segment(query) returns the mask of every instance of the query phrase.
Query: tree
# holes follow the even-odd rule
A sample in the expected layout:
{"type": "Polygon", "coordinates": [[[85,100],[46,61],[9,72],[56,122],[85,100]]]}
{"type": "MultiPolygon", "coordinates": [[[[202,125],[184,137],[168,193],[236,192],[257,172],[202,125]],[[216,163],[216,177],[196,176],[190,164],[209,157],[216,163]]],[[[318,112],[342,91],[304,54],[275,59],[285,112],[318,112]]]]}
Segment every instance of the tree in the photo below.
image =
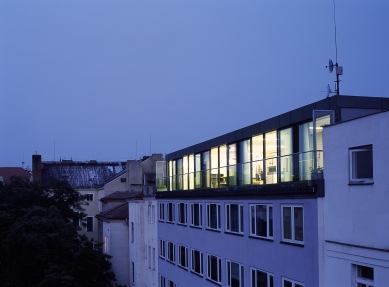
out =
{"type": "Polygon", "coordinates": [[[27,182],[15,178],[9,186],[0,186],[0,286],[83,286],[104,287],[113,286],[111,282],[116,280],[115,275],[111,270],[110,256],[102,253],[99,245],[83,236],[79,235],[72,222],[74,217],[84,220],[85,216],[82,207],[84,197],[73,189],[65,181],[53,181],[49,187],[27,182]]]}

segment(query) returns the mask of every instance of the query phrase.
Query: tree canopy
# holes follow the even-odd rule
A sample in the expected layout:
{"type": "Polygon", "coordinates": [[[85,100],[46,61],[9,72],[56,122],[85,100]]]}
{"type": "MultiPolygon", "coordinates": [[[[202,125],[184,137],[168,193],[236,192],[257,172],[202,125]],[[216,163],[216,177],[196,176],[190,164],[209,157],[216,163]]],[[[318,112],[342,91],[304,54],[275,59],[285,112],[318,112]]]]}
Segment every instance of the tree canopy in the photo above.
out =
{"type": "Polygon", "coordinates": [[[10,185],[0,187],[0,286],[83,286],[104,287],[113,286],[111,282],[116,280],[115,275],[110,269],[109,255],[103,254],[99,245],[83,236],[79,235],[73,223],[74,218],[86,221],[82,206],[85,198],[71,187],[66,181],[54,181],[48,186],[23,181],[15,178],[10,185]]]}

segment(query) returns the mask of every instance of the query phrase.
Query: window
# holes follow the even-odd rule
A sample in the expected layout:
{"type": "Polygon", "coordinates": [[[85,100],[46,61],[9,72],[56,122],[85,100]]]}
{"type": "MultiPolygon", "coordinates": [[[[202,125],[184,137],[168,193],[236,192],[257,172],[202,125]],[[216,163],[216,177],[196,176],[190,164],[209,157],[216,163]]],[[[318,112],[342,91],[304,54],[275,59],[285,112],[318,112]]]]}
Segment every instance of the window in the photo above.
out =
{"type": "Polygon", "coordinates": [[[148,246],[148,268],[151,269],[151,246],[148,246]]]}
{"type": "Polygon", "coordinates": [[[165,212],[164,208],[165,206],[163,202],[161,203],[159,203],[159,221],[164,221],[165,219],[165,212]]]}
{"type": "Polygon", "coordinates": [[[154,247],[152,249],[152,269],[155,270],[155,265],[156,251],[154,247]]]}
{"type": "Polygon", "coordinates": [[[186,269],[188,268],[188,248],[184,246],[180,245],[178,245],[178,266],[180,266],[186,269]]]}
{"type": "Polygon", "coordinates": [[[200,227],[202,226],[202,204],[200,203],[192,203],[191,206],[191,226],[200,227]]]}
{"type": "Polygon", "coordinates": [[[253,268],[251,268],[251,282],[252,282],[251,286],[254,287],[274,287],[274,278],[273,274],[253,268]]]}
{"type": "Polygon", "coordinates": [[[93,217],[88,216],[87,218],[87,222],[86,231],[89,232],[93,232],[94,228],[93,227],[93,217]]]}
{"type": "Polygon", "coordinates": [[[350,171],[350,182],[373,183],[373,160],[372,145],[360,147],[349,149],[350,171]]]}
{"type": "Polygon", "coordinates": [[[238,263],[231,261],[227,260],[227,286],[230,287],[243,287],[244,285],[244,266],[238,263]]]}
{"type": "Polygon", "coordinates": [[[250,232],[250,236],[268,238],[273,239],[273,206],[268,204],[257,204],[255,205],[250,205],[251,219],[250,225],[251,227],[250,232]]]}
{"type": "Polygon", "coordinates": [[[282,206],[282,241],[288,242],[302,244],[304,243],[303,232],[303,224],[304,226],[303,217],[303,206],[282,206]]]}
{"type": "Polygon", "coordinates": [[[126,182],[126,178],[121,178],[120,181],[122,182],[126,182]]]}
{"type": "Polygon", "coordinates": [[[208,204],[206,205],[207,209],[207,228],[211,229],[220,230],[220,204],[208,204]]]}
{"type": "Polygon", "coordinates": [[[356,272],[357,270],[356,279],[356,287],[373,287],[374,285],[374,270],[373,268],[364,266],[356,265],[356,272]]]}
{"type": "Polygon", "coordinates": [[[166,278],[164,276],[160,275],[160,287],[166,287],[166,278]]]}
{"type": "Polygon", "coordinates": [[[187,204],[185,203],[178,203],[178,224],[186,225],[187,223],[187,204]]]}
{"type": "Polygon", "coordinates": [[[109,254],[109,241],[108,236],[104,236],[104,240],[103,251],[105,254],[109,254]]]}
{"type": "Polygon", "coordinates": [[[285,278],[282,278],[282,287],[304,287],[304,284],[296,281],[294,280],[289,279],[285,278]]]}
{"type": "Polygon", "coordinates": [[[167,222],[174,223],[175,218],[174,217],[175,213],[174,215],[174,203],[167,203],[167,222]]]}
{"type": "Polygon", "coordinates": [[[135,269],[134,271],[135,267],[134,262],[131,262],[131,281],[134,285],[135,279],[135,269]]]}
{"type": "Polygon", "coordinates": [[[93,201],[94,197],[94,194],[93,193],[90,193],[86,194],[86,200],[89,201],[93,201]]]}
{"type": "Polygon", "coordinates": [[[192,249],[192,256],[191,271],[197,274],[202,275],[203,275],[203,253],[197,250],[192,249]]]}
{"type": "Polygon", "coordinates": [[[134,233],[134,222],[131,222],[131,242],[134,243],[135,234],[134,233]]]}
{"type": "Polygon", "coordinates": [[[171,262],[171,263],[175,263],[175,243],[171,242],[167,242],[167,260],[171,262]]]}
{"type": "Polygon", "coordinates": [[[166,254],[165,251],[166,253],[165,245],[165,243],[166,245],[165,240],[160,239],[159,242],[160,242],[159,247],[159,256],[164,259],[165,259],[166,254]]]}
{"type": "Polygon", "coordinates": [[[169,280],[168,281],[168,287],[176,287],[176,285],[173,281],[169,280]]]}
{"type": "Polygon", "coordinates": [[[226,204],[226,230],[230,232],[239,233],[243,233],[243,205],[239,204],[226,204]]]}
{"type": "Polygon", "coordinates": [[[213,255],[208,254],[208,264],[207,277],[208,279],[217,283],[221,283],[221,258],[218,257],[213,255]]]}

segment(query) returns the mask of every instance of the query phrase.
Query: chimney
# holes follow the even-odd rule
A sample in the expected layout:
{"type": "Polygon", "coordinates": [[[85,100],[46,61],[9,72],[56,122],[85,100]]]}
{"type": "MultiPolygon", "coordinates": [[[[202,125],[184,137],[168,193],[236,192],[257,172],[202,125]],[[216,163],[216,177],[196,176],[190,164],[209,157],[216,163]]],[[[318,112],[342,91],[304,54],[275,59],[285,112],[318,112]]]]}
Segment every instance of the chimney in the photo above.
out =
{"type": "Polygon", "coordinates": [[[41,155],[35,154],[36,155],[32,155],[32,172],[33,182],[40,182],[41,180],[41,172],[42,168],[41,159],[41,155]]]}

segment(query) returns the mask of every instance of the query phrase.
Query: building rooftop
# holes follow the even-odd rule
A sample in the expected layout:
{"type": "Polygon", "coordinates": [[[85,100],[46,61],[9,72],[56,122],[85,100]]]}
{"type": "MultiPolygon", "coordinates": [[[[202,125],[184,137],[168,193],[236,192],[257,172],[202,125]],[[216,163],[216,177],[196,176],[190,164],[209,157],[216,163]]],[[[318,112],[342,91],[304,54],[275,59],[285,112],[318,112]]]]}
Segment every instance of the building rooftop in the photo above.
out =
{"type": "Polygon", "coordinates": [[[31,179],[31,175],[29,171],[26,170],[21,167],[0,167],[0,176],[3,177],[5,184],[10,184],[11,180],[11,177],[15,176],[16,177],[21,177],[21,178],[29,181],[31,179]]]}
{"type": "Polygon", "coordinates": [[[101,220],[118,219],[127,219],[129,214],[128,204],[129,203],[125,202],[121,204],[120,204],[105,211],[103,211],[97,214],[96,217],[97,218],[101,220]]]}
{"type": "Polygon", "coordinates": [[[142,199],[143,197],[143,193],[141,192],[129,192],[117,191],[100,199],[100,201],[104,202],[117,201],[125,201],[128,199],[142,199]]]}

